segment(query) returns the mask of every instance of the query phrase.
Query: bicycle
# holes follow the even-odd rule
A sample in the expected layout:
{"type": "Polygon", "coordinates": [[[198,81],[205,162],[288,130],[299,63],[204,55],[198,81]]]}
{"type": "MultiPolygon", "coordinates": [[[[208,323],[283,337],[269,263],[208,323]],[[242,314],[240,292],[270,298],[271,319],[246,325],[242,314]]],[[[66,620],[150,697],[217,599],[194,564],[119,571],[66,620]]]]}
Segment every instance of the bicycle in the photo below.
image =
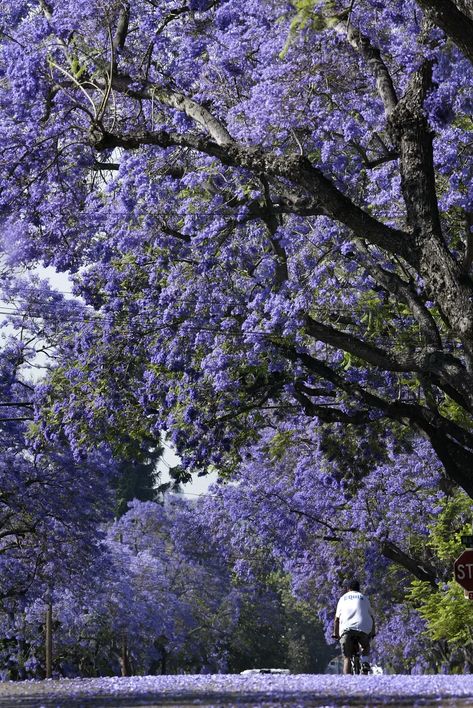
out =
{"type": "MultiPolygon", "coordinates": [[[[356,642],[354,647],[353,652],[350,658],[350,665],[351,669],[350,673],[353,675],[369,675],[371,668],[369,662],[365,661],[361,661],[361,653],[362,647],[359,642],[356,642]]],[[[331,638],[339,640],[340,638],[333,634],[331,638]]]]}
{"type": "Polygon", "coordinates": [[[355,649],[351,657],[351,674],[356,675],[368,675],[370,671],[370,664],[366,661],[361,661],[360,644],[357,644],[355,649]]]}

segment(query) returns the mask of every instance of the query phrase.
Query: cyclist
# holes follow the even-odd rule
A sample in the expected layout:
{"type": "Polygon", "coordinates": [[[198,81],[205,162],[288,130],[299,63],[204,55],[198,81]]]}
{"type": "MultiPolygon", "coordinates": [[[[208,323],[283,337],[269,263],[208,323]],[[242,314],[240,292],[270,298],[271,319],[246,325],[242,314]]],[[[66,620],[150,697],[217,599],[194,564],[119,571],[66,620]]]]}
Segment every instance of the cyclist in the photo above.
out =
{"type": "Polygon", "coordinates": [[[344,660],[343,665],[343,674],[351,674],[351,659],[359,644],[362,649],[361,661],[365,673],[369,672],[369,664],[366,657],[370,650],[370,639],[375,636],[375,622],[372,609],[368,598],[360,592],[360,583],[354,579],[347,583],[346,591],[338,601],[335,617],[333,637],[339,639],[344,660]]]}

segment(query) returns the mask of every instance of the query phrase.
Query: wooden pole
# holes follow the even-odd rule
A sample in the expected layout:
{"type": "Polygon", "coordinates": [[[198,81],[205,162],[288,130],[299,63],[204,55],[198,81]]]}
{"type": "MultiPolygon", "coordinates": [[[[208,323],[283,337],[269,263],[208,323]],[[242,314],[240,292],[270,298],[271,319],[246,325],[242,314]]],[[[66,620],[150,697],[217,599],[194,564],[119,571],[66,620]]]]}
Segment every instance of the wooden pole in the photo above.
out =
{"type": "Polygon", "coordinates": [[[127,637],[125,633],[122,634],[121,649],[121,657],[120,661],[121,669],[121,675],[125,677],[131,676],[132,674],[129,656],[128,649],[127,637]]]}
{"type": "Polygon", "coordinates": [[[52,603],[50,599],[47,604],[46,610],[45,625],[45,678],[47,679],[52,677],[52,603]]]}

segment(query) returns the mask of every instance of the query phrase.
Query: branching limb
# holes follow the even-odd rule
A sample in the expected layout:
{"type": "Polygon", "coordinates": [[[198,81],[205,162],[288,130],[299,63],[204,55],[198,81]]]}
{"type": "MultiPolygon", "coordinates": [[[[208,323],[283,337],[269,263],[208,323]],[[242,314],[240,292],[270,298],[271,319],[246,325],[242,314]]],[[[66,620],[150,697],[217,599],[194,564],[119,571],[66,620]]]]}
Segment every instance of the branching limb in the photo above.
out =
{"type": "MultiPolygon", "coordinates": [[[[120,146],[127,150],[137,149],[144,145],[157,145],[165,148],[178,145],[184,146],[219,159],[223,164],[246,169],[258,174],[267,174],[288,180],[311,195],[302,212],[306,213],[309,205],[311,212],[325,215],[348,226],[354,233],[389,253],[400,256],[413,265],[417,263],[415,255],[411,248],[408,234],[382,223],[359,207],[305,158],[299,155],[279,157],[258,148],[242,146],[233,141],[229,143],[215,142],[203,137],[190,134],[180,134],[163,131],[146,131],[127,136],[111,133],[103,129],[95,129],[91,133],[92,144],[99,151],[120,146]]],[[[213,133],[213,126],[207,125],[209,134],[213,133]]],[[[293,213],[299,213],[295,204],[293,213]]],[[[217,133],[222,129],[218,123],[217,133]]],[[[203,123],[208,119],[204,116],[203,123]]]]}
{"type": "Polygon", "coordinates": [[[417,0],[417,2],[431,20],[446,33],[465,55],[473,62],[473,10],[467,0],[461,3],[450,0],[417,0]],[[467,15],[468,6],[470,8],[467,15]]]}
{"type": "Polygon", "coordinates": [[[409,308],[418,324],[427,344],[439,350],[443,348],[439,331],[435,320],[412,286],[395,273],[385,270],[373,260],[370,256],[369,250],[363,242],[359,241],[357,243],[358,248],[367,256],[367,260],[363,262],[363,265],[377,282],[389,293],[401,302],[405,303],[409,308]]]}
{"type": "Polygon", "coordinates": [[[423,348],[418,352],[414,352],[403,354],[398,352],[386,351],[362,340],[353,334],[341,331],[307,316],[306,321],[306,327],[308,334],[321,341],[349,353],[378,368],[388,371],[420,374],[424,373],[436,376],[441,388],[443,380],[458,392],[467,408],[473,413],[473,380],[464,366],[452,354],[427,347],[423,348]]]}
{"type": "Polygon", "coordinates": [[[293,513],[300,517],[306,518],[313,522],[325,527],[330,530],[332,534],[343,533],[352,533],[357,531],[358,529],[354,527],[346,527],[336,526],[316,515],[310,512],[295,507],[283,496],[274,491],[268,491],[267,496],[276,498],[279,502],[285,506],[290,513],[293,513]]]}
{"type": "Polygon", "coordinates": [[[377,88],[385,109],[386,115],[389,116],[397,105],[398,100],[391,76],[378,48],[373,46],[369,39],[366,37],[349,22],[347,22],[346,32],[348,41],[363,57],[366,61],[375,77],[377,88]]]}
{"type": "Polygon", "coordinates": [[[397,545],[387,540],[381,543],[380,548],[382,555],[407,570],[420,580],[428,582],[434,587],[437,587],[437,575],[434,569],[430,567],[422,561],[417,560],[400,549],[397,545]]]}
{"type": "Polygon", "coordinates": [[[39,3],[42,11],[44,15],[48,21],[51,21],[52,19],[53,14],[52,9],[48,2],[45,0],[39,0],[39,3]]]}
{"type": "Polygon", "coordinates": [[[203,128],[218,145],[224,146],[234,142],[230,134],[223,124],[204,107],[192,99],[179,92],[166,88],[160,87],[150,82],[144,82],[141,88],[130,88],[136,83],[130,77],[119,75],[112,78],[112,89],[138,99],[159,102],[165,105],[183,112],[203,128]]]}
{"type": "Polygon", "coordinates": [[[268,230],[268,236],[271,246],[276,258],[276,282],[278,286],[282,285],[288,278],[287,255],[285,250],[278,241],[275,235],[279,225],[278,219],[274,210],[267,178],[262,174],[260,178],[263,185],[265,200],[265,212],[262,216],[268,230]]]}
{"type": "Polygon", "coordinates": [[[407,213],[407,218],[413,237],[413,247],[418,257],[418,270],[426,285],[427,292],[434,294],[453,331],[462,339],[467,353],[469,366],[473,370],[473,289],[470,282],[465,279],[461,268],[448,249],[441,228],[437,196],[433,156],[433,136],[428,124],[424,109],[424,100],[431,86],[432,66],[430,61],[424,61],[420,68],[413,73],[406,91],[390,117],[390,126],[392,134],[399,147],[401,158],[401,186],[407,213]]]}
{"type": "Polygon", "coordinates": [[[124,48],[128,32],[130,14],[130,10],[129,3],[125,3],[122,8],[120,12],[116,30],[113,40],[113,48],[115,53],[120,50],[124,48]]]}
{"type": "Polygon", "coordinates": [[[354,424],[362,424],[368,422],[376,412],[383,417],[413,426],[426,434],[439,458],[443,463],[448,475],[470,495],[473,495],[473,477],[471,473],[471,461],[473,453],[473,434],[453,421],[445,418],[439,413],[417,403],[409,403],[402,401],[389,401],[353,382],[346,380],[344,376],[324,362],[317,359],[304,352],[300,352],[289,346],[280,345],[285,355],[289,360],[302,362],[309,372],[330,383],[339,391],[345,394],[348,400],[355,402],[359,408],[350,413],[333,406],[328,410],[327,406],[310,402],[311,407],[306,410],[307,414],[324,416],[323,420],[330,422],[337,421],[354,424]]]}

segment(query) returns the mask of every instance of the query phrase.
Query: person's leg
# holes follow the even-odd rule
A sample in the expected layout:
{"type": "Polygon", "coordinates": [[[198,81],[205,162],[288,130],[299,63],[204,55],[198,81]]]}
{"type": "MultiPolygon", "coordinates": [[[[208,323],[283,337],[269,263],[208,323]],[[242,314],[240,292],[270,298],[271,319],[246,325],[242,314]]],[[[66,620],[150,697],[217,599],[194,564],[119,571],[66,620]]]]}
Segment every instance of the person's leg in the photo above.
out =
{"type": "Polygon", "coordinates": [[[370,652],[370,636],[365,633],[360,632],[359,637],[359,643],[360,645],[362,650],[362,654],[364,654],[368,655],[370,652]]]}
{"type": "Polygon", "coordinates": [[[361,659],[362,673],[368,674],[370,670],[369,656],[370,651],[370,637],[364,633],[360,633],[359,641],[361,652],[360,661],[361,659]]]}
{"type": "Polygon", "coordinates": [[[351,657],[353,654],[353,638],[350,633],[346,633],[342,635],[340,640],[340,644],[344,661],[343,662],[343,674],[351,674],[351,657]]]}

